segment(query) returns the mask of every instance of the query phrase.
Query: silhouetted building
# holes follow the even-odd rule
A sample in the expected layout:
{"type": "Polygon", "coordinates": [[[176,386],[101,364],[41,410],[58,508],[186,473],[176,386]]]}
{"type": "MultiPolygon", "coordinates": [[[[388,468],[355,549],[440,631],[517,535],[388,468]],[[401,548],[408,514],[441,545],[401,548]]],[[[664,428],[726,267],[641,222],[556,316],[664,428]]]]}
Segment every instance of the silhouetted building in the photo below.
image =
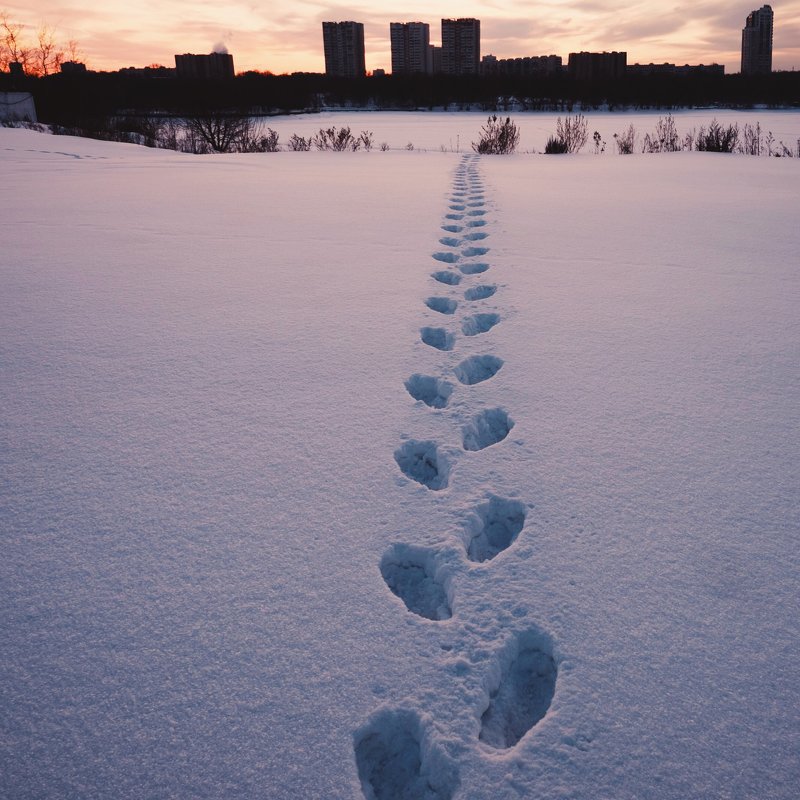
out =
{"type": "Polygon", "coordinates": [[[764,5],[761,9],[755,10],[748,15],[745,26],[742,31],[741,73],[750,75],[769,74],[772,70],[773,22],[773,11],[769,5],[764,5]]]}
{"type": "Polygon", "coordinates": [[[390,26],[391,57],[392,63],[391,74],[411,74],[430,73],[432,69],[430,54],[430,28],[427,23],[417,22],[410,22],[406,23],[392,22],[390,26]]]}
{"type": "Polygon", "coordinates": [[[345,77],[364,77],[366,72],[365,62],[364,31],[363,23],[348,21],[340,22],[322,22],[326,74],[330,76],[345,77]]]}
{"type": "Polygon", "coordinates": [[[627,74],[634,76],[666,75],[686,77],[699,76],[724,75],[725,71],[724,65],[713,64],[709,65],[677,65],[669,63],[657,64],[649,63],[651,64],[635,64],[627,66],[627,74]]]}
{"type": "Polygon", "coordinates": [[[442,50],[441,46],[429,45],[429,53],[428,57],[430,66],[430,74],[442,74],[442,50]]]}
{"type": "Polygon", "coordinates": [[[442,57],[441,71],[445,74],[452,75],[471,75],[478,74],[480,65],[480,21],[473,18],[462,18],[458,19],[441,19],[442,57]]]}
{"type": "Polygon", "coordinates": [[[174,78],[178,75],[176,68],[170,68],[160,65],[154,64],[143,68],[135,67],[120,68],[117,73],[122,76],[129,77],[160,78],[174,78]]]}
{"type": "Polygon", "coordinates": [[[70,61],[61,62],[60,69],[61,73],[67,75],[75,75],[86,74],[87,70],[85,63],[70,61]]]}
{"type": "Polygon", "coordinates": [[[626,74],[627,58],[627,52],[610,52],[594,53],[590,52],[570,53],[568,61],[568,74],[577,80],[603,80],[623,78],[626,74]]]}
{"type": "Polygon", "coordinates": [[[525,57],[506,59],[498,59],[492,55],[485,55],[481,61],[481,73],[487,75],[520,76],[548,76],[557,74],[563,70],[561,56],[551,55],[547,56],[525,57]]]}
{"type": "Polygon", "coordinates": [[[215,52],[207,55],[187,54],[175,55],[177,77],[188,79],[213,79],[234,78],[233,58],[231,54],[215,52]]]}

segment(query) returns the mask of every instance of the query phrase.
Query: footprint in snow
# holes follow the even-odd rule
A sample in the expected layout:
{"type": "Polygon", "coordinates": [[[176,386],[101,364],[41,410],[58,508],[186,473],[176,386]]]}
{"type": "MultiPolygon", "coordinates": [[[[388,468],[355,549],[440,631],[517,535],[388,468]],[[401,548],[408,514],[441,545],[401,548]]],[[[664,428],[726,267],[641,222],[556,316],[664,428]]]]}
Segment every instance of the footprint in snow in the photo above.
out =
{"type": "Polygon", "coordinates": [[[436,443],[432,441],[407,440],[395,451],[394,456],[399,467],[406,476],[434,491],[444,490],[448,485],[449,465],[443,455],[439,453],[436,443]]]}
{"type": "Polygon", "coordinates": [[[467,262],[469,263],[464,263],[459,266],[459,270],[466,275],[470,275],[482,273],[488,270],[490,265],[484,262],[467,262]]]}
{"type": "Polygon", "coordinates": [[[486,409],[475,416],[463,429],[463,448],[468,451],[477,451],[487,448],[504,440],[514,425],[513,419],[502,408],[486,409]]]}
{"type": "Polygon", "coordinates": [[[467,289],[464,294],[465,299],[469,301],[475,301],[489,298],[495,294],[497,290],[497,285],[480,285],[467,289]]]}
{"type": "Polygon", "coordinates": [[[404,544],[395,544],[383,557],[380,564],[381,573],[389,589],[403,601],[409,611],[429,620],[439,621],[451,618],[452,614],[449,597],[449,578],[439,564],[436,552],[431,549],[404,544]]]}
{"type": "Polygon", "coordinates": [[[424,327],[420,329],[421,340],[427,345],[436,349],[444,351],[449,351],[453,349],[455,340],[455,336],[444,328],[436,327],[424,327]]]}
{"type": "Polygon", "coordinates": [[[489,234],[484,232],[472,232],[464,235],[463,239],[467,241],[478,241],[483,240],[487,238],[489,234]]]}
{"type": "Polygon", "coordinates": [[[454,387],[449,381],[430,376],[415,373],[406,380],[404,384],[410,395],[415,399],[423,402],[431,408],[443,408],[447,406],[454,387]]]}
{"type": "Polygon", "coordinates": [[[462,276],[454,272],[446,271],[439,271],[432,273],[431,277],[438,282],[449,285],[457,285],[461,282],[462,276]]]}
{"type": "Polygon", "coordinates": [[[430,297],[425,300],[425,305],[432,310],[445,315],[451,315],[455,313],[458,305],[457,301],[443,297],[430,297]]]}
{"type": "Polygon", "coordinates": [[[445,246],[456,248],[462,243],[461,239],[453,237],[444,237],[439,240],[439,243],[445,246]]]}
{"type": "Polygon", "coordinates": [[[454,369],[454,373],[457,379],[464,385],[473,385],[491,379],[500,369],[503,366],[504,362],[501,358],[490,355],[478,355],[469,357],[463,361],[454,369]]]}
{"type": "Polygon", "coordinates": [[[368,723],[354,733],[354,747],[356,764],[362,791],[366,800],[451,800],[459,785],[457,769],[423,724],[417,712],[403,709],[393,710],[384,709],[376,713],[368,723]]]}
{"type": "Polygon", "coordinates": [[[432,254],[432,259],[445,263],[455,263],[459,260],[459,256],[457,253],[449,252],[437,252],[432,254]]]}
{"type": "Polygon", "coordinates": [[[493,496],[487,502],[477,506],[465,528],[465,544],[469,560],[476,562],[484,562],[492,559],[512,545],[522,530],[526,517],[526,508],[520,501],[493,496]]]}
{"type": "Polygon", "coordinates": [[[500,315],[495,313],[482,313],[466,317],[461,321],[462,331],[466,336],[475,336],[486,332],[495,326],[500,322],[500,315]]]}
{"type": "Polygon", "coordinates": [[[463,249],[461,252],[464,257],[472,257],[484,255],[489,252],[490,248],[486,247],[479,247],[471,246],[463,249]]]}
{"type": "Polygon", "coordinates": [[[479,739],[491,748],[506,749],[514,747],[546,714],[553,699],[557,675],[557,666],[551,641],[547,635],[535,629],[530,629],[515,636],[497,655],[497,668],[492,671],[486,690],[486,707],[482,714],[479,739]]]}

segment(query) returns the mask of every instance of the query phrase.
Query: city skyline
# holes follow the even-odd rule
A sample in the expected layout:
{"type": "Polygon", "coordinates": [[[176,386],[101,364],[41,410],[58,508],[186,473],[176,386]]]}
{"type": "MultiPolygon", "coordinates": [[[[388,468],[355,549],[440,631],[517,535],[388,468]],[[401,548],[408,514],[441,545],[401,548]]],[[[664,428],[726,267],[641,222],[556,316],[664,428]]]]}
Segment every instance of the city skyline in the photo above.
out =
{"type": "MultiPolygon", "coordinates": [[[[503,58],[550,54],[566,57],[569,52],[585,50],[623,50],[628,52],[628,62],[725,63],[727,72],[739,71],[742,27],[747,16],[758,3],[711,0],[681,4],[665,10],[662,5],[648,0],[620,5],[609,0],[546,0],[540,3],[500,0],[490,7],[468,0],[400,11],[397,5],[381,2],[364,5],[323,5],[307,0],[292,3],[276,0],[261,8],[246,0],[234,0],[223,8],[209,1],[165,0],[159,4],[148,0],[134,7],[115,0],[108,0],[100,10],[85,0],[37,0],[33,8],[16,0],[0,2],[0,8],[11,19],[27,26],[31,37],[42,20],[55,29],[60,40],[77,39],[83,57],[91,69],[107,70],[158,63],[170,66],[176,53],[204,53],[223,46],[235,55],[236,71],[257,70],[278,73],[298,71],[324,72],[325,65],[320,33],[323,20],[363,22],[367,72],[379,68],[391,72],[390,23],[418,21],[431,25],[431,44],[438,44],[441,18],[475,17],[481,20],[481,52],[503,58]]],[[[773,70],[800,68],[800,0],[772,5],[775,15],[773,70]]]]}

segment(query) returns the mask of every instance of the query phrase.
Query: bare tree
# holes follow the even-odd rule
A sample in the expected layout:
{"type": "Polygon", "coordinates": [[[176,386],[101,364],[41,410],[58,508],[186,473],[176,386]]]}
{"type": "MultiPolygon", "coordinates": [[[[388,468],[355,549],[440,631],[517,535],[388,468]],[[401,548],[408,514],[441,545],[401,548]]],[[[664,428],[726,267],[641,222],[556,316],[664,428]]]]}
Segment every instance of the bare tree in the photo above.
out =
{"type": "Polygon", "coordinates": [[[192,116],[187,119],[187,127],[190,135],[213,151],[219,153],[234,152],[236,144],[246,138],[249,133],[249,117],[236,113],[214,111],[192,116]]]}
{"type": "Polygon", "coordinates": [[[46,76],[53,73],[58,72],[61,64],[64,60],[64,52],[58,47],[54,29],[43,22],[37,31],[37,47],[34,52],[33,65],[34,72],[40,76],[46,76]]]}
{"type": "Polygon", "coordinates": [[[70,39],[66,44],[66,48],[64,54],[64,60],[71,62],[83,62],[86,60],[82,50],[79,45],[78,41],[74,39],[70,39]]]}
{"type": "Polygon", "coordinates": [[[4,11],[0,16],[0,69],[7,71],[11,63],[20,63],[25,72],[28,68],[31,54],[30,48],[25,46],[23,35],[24,29],[21,24],[12,22],[4,11]]]}

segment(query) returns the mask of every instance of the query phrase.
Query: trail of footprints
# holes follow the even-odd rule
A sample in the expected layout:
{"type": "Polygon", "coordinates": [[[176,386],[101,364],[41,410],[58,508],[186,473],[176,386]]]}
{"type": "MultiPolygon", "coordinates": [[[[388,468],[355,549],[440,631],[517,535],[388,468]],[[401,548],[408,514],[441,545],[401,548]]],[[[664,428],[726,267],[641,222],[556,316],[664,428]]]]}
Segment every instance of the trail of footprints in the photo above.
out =
{"type": "MultiPolygon", "coordinates": [[[[478,173],[478,156],[464,155],[456,173],[439,249],[431,255],[438,268],[430,275],[437,289],[423,303],[441,323],[420,327],[420,340],[426,346],[444,353],[457,351],[460,337],[485,337],[485,350],[490,350],[488,333],[503,320],[499,313],[481,310],[481,301],[496,297],[498,285],[484,281],[491,262],[481,259],[489,253],[484,189],[478,173]]],[[[460,784],[457,767],[436,742],[430,728],[416,710],[383,708],[354,734],[355,759],[363,794],[369,800],[450,800],[460,784]]],[[[479,741],[488,748],[504,751],[514,747],[546,715],[555,691],[557,663],[549,635],[532,626],[511,636],[497,652],[485,684],[486,708],[476,709],[480,716],[479,741]]],[[[379,569],[388,589],[402,601],[408,611],[437,625],[453,617],[454,585],[437,549],[397,543],[384,554],[379,569]]],[[[524,530],[527,508],[520,501],[488,494],[469,516],[460,536],[466,559],[476,565],[485,564],[513,546],[524,530]]],[[[467,357],[441,375],[412,374],[404,383],[410,398],[446,414],[455,392],[474,392],[471,387],[497,378],[505,362],[498,356],[488,352],[467,357]]],[[[397,466],[406,477],[437,493],[449,488],[451,465],[435,440],[405,440],[393,453],[397,466]]],[[[465,455],[503,444],[515,422],[504,407],[478,410],[462,427],[459,440],[465,455]]]]}

